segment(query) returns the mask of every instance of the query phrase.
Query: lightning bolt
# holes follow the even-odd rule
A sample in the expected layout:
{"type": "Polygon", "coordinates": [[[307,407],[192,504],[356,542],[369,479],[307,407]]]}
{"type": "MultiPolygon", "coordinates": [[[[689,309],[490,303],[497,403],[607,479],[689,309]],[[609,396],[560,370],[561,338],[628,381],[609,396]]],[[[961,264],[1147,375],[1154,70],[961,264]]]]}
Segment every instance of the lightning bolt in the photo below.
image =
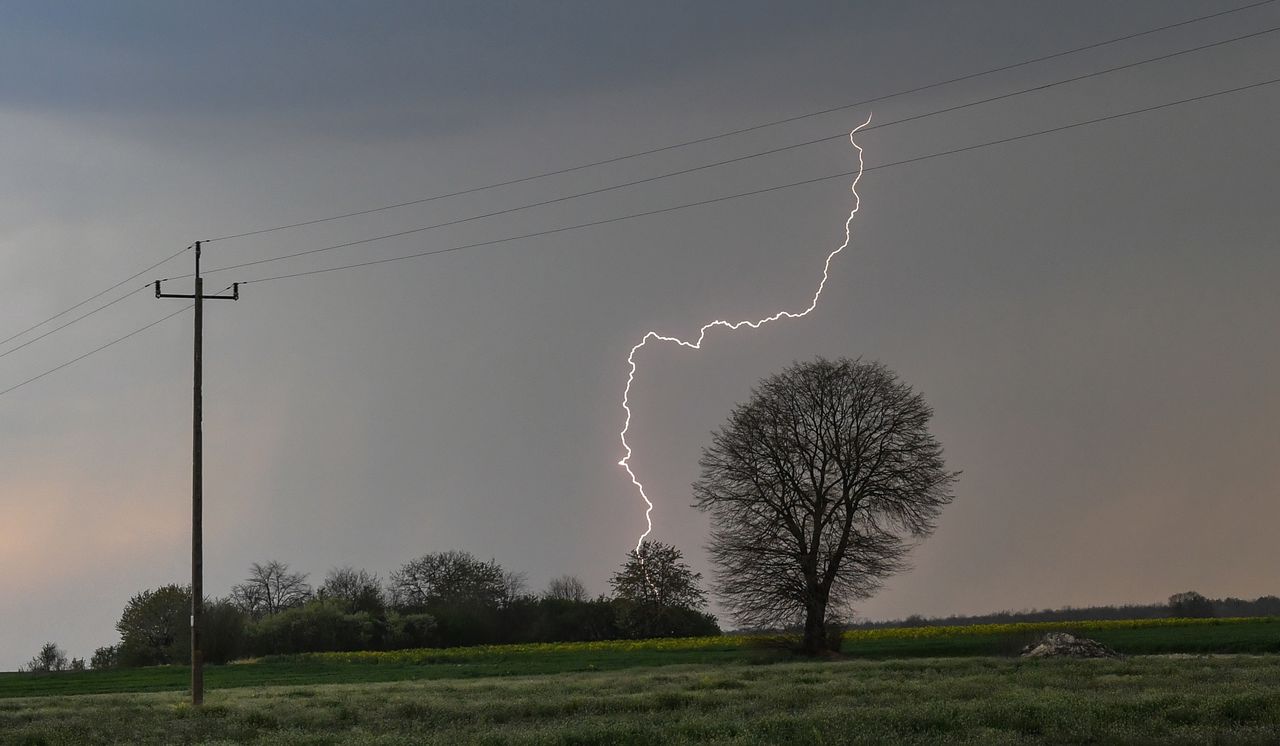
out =
{"type": "Polygon", "coordinates": [[[653,530],[652,513],[655,507],[629,463],[634,452],[627,439],[633,413],[630,404],[631,388],[637,372],[636,354],[651,341],[673,343],[680,346],[696,350],[700,350],[708,331],[716,327],[724,327],[730,330],[736,330],[744,326],[754,329],[783,318],[796,319],[809,315],[816,307],[828,280],[830,267],[833,259],[849,246],[851,239],[851,224],[860,207],[860,198],[857,188],[864,169],[863,150],[853,139],[857,132],[871,124],[870,114],[867,120],[849,132],[850,145],[857,151],[859,168],[851,186],[854,201],[853,206],[844,224],[845,237],[843,242],[826,256],[822,277],[808,307],[799,312],[781,311],[761,319],[732,322],[724,320],[716,320],[703,325],[696,340],[692,342],[653,331],[646,332],[640,342],[632,347],[627,358],[629,373],[622,399],[622,407],[625,412],[625,421],[619,436],[626,454],[617,464],[624,469],[646,505],[645,517],[647,528],[637,541],[636,550],[643,568],[643,557],[640,553],[640,547],[653,530]]]}

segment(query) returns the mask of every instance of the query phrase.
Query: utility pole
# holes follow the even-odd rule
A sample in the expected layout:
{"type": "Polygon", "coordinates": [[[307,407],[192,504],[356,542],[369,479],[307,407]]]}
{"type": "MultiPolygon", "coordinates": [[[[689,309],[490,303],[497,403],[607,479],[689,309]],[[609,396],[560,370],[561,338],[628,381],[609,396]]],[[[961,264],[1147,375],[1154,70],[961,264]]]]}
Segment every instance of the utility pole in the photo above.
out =
{"type": "Polygon", "coordinates": [[[202,362],[203,300],[238,300],[238,283],[232,284],[233,295],[204,295],[203,282],[200,272],[201,240],[194,243],[195,259],[194,294],[167,294],[161,292],[161,279],[154,282],[156,298],[173,298],[194,299],[194,348],[192,502],[191,656],[191,685],[192,705],[203,704],[203,660],[200,631],[203,608],[202,490],[202,362]]]}

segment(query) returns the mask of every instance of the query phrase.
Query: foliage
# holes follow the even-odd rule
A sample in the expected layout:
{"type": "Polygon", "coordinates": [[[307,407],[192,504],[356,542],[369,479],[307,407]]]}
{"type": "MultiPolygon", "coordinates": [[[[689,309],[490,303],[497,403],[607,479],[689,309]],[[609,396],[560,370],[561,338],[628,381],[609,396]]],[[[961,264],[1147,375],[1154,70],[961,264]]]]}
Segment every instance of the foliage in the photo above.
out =
{"type": "MultiPolygon", "coordinates": [[[[67,671],[71,669],[67,656],[55,642],[46,642],[41,649],[22,670],[29,673],[47,673],[67,671]]],[[[84,664],[81,660],[81,671],[84,664]]]]}
{"type": "Polygon", "coordinates": [[[700,609],[706,605],[705,592],[700,588],[701,574],[692,571],[678,548],[658,541],[646,540],[637,548],[630,551],[626,560],[611,578],[610,583],[617,599],[633,603],[644,608],[700,609]]]}
{"type": "Polygon", "coordinates": [[[428,554],[406,563],[391,575],[389,586],[393,602],[398,609],[418,611],[442,607],[468,607],[497,608],[509,599],[509,582],[513,579],[494,561],[484,562],[465,551],[452,550],[428,554]]]}
{"type": "Polygon", "coordinates": [[[206,601],[202,613],[202,651],[205,662],[215,664],[225,663],[242,657],[246,651],[246,628],[248,618],[238,605],[229,599],[216,599],[212,601],[206,601]]]}
{"type": "MultiPolygon", "coordinates": [[[[974,615],[953,615],[942,617],[924,617],[916,614],[900,620],[860,621],[853,626],[864,628],[914,626],[958,626],[974,624],[1001,624],[1023,622],[1048,622],[1110,620],[1157,619],[1191,616],[1184,613],[1175,613],[1167,603],[1115,605],[1005,611],[974,615]]],[[[1206,599],[1213,609],[1211,616],[1227,618],[1241,618],[1280,617],[1280,596],[1262,596],[1251,600],[1238,598],[1206,599]]]]}
{"type": "Polygon", "coordinates": [[[96,648],[92,656],[90,663],[91,668],[95,670],[106,670],[116,668],[119,664],[119,646],[113,645],[96,648]]]}
{"type": "Polygon", "coordinates": [[[607,599],[579,600],[551,597],[545,597],[532,604],[532,612],[523,628],[527,630],[527,642],[585,641],[613,639],[621,636],[617,623],[616,604],[607,599]]]}
{"type": "Polygon", "coordinates": [[[318,590],[317,597],[323,600],[335,602],[347,613],[365,612],[377,616],[386,612],[386,602],[385,593],[377,576],[366,571],[347,566],[331,570],[318,590]]]}
{"type": "Polygon", "coordinates": [[[614,602],[618,629],[623,637],[634,639],[660,638],[667,637],[678,638],[720,635],[719,626],[713,616],[695,609],[662,605],[650,602],[635,602],[620,599],[614,602]]]}
{"type": "Polygon", "coordinates": [[[1211,601],[1196,591],[1188,591],[1175,594],[1169,598],[1168,604],[1171,612],[1176,616],[1187,617],[1214,617],[1214,607],[1211,601]]]}
{"type": "Polygon", "coordinates": [[[154,590],[148,590],[132,596],[115,627],[121,636],[118,660],[122,666],[144,666],[186,662],[190,657],[190,624],[191,606],[189,589],[171,584],[154,590]]]}
{"type": "Polygon", "coordinates": [[[719,628],[712,616],[701,611],[706,604],[705,593],[699,585],[702,575],[691,570],[676,547],[656,541],[646,540],[637,548],[630,551],[626,560],[609,581],[616,595],[613,603],[616,628],[623,638],[683,637],[719,634],[719,628]]]}
{"type": "Polygon", "coordinates": [[[252,563],[248,579],[232,588],[231,599],[242,611],[256,619],[301,605],[312,597],[312,589],[306,582],[307,574],[290,572],[288,564],[273,559],[265,564],[252,563]]]}
{"type": "MultiPolygon", "coordinates": [[[[190,659],[190,593],[187,587],[170,584],[154,590],[145,591],[134,596],[128,602],[116,627],[122,638],[118,646],[97,649],[91,661],[94,669],[188,663],[190,659]]],[[[246,615],[237,605],[228,599],[205,600],[202,615],[201,643],[205,662],[216,664],[236,659],[244,655],[246,615]]]]}
{"type": "Polygon", "coordinates": [[[246,633],[248,650],[255,655],[320,651],[347,651],[379,647],[385,633],[376,619],[367,612],[346,613],[339,603],[326,600],[314,600],[308,603],[266,616],[250,624],[246,633]]]}
{"type": "Polygon", "coordinates": [[[760,382],[747,403],[738,406],[702,453],[702,474],[694,486],[695,506],[712,516],[710,555],[716,567],[717,590],[738,623],[756,627],[804,624],[803,648],[810,653],[827,649],[828,610],[847,614],[853,601],[871,595],[888,576],[903,569],[912,543],[932,533],[940,510],[953,499],[950,488],[957,475],[945,471],[941,446],[927,428],[933,413],[923,398],[880,363],[820,358],[794,365],[760,382]]]}
{"type": "Polygon", "coordinates": [[[438,644],[439,637],[435,618],[429,614],[421,613],[403,613],[391,612],[387,617],[387,636],[385,648],[390,649],[417,648],[438,644]]]}

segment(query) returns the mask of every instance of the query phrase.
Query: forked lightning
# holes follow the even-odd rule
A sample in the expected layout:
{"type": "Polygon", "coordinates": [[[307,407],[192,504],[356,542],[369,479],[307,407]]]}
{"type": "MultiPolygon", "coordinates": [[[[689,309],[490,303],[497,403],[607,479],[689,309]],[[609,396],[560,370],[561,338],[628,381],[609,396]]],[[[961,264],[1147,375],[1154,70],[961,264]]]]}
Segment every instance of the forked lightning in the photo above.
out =
{"type": "Polygon", "coordinates": [[[845,237],[843,242],[827,255],[821,280],[808,307],[800,312],[782,311],[758,320],[745,320],[734,322],[716,320],[703,325],[696,340],[692,342],[675,337],[662,335],[655,331],[648,331],[638,343],[632,347],[628,356],[629,373],[622,400],[622,406],[625,412],[625,422],[619,435],[626,455],[617,463],[624,468],[646,505],[645,515],[647,528],[637,541],[636,549],[637,553],[653,529],[652,516],[654,505],[646,493],[645,488],[630,466],[633,451],[627,440],[632,414],[630,403],[631,387],[637,371],[636,354],[652,340],[672,343],[695,350],[700,349],[708,331],[716,327],[725,327],[732,331],[744,326],[754,329],[782,318],[802,318],[814,310],[827,282],[831,263],[835,257],[848,247],[851,239],[851,224],[860,207],[860,198],[857,187],[863,172],[863,149],[853,140],[856,133],[871,123],[869,115],[867,120],[850,132],[849,139],[858,156],[858,171],[852,183],[853,206],[844,224],[845,237]]]}

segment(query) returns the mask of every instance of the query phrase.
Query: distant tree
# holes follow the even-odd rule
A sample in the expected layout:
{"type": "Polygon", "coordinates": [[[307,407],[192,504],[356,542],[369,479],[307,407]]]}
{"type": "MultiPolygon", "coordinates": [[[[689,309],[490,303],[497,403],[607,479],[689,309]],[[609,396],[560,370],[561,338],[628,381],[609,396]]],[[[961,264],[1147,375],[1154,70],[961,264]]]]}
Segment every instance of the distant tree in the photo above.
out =
{"type": "Polygon", "coordinates": [[[503,584],[504,592],[502,602],[504,607],[530,596],[527,592],[527,580],[524,573],[503,570],[503,584]]]}
{"type": "Polygon", "coordinates": [[[500,608],[510,596],[510,577],[495,561],[482,562],[468,552],[452,550],[428,554],[406,563],[399,570],[392,572],[389,587],[394,604],[401,609],[423,609],[442,606],[476,606],[490,608],[500,608]]]}
{"type": "Polygon", "coordinates": [[[333,569],[329,572],[317,593],[319,599],[336,602],[348,613],[365,612],[375,615],[385,614],[386,602],[385,593],[378,577],[364,570],[347,566],[333,569]]]}
{"type": "Polygon", "coordinates": [[[187,588],[172,584],[153,590],[147,590],[133,596],[127,604],[116,627],[121,636],[118,663],[123,666],[145,666],[187,662],[190,656],[190,594],[187,588]]]}
{"type": "Polygon", "coordinates": [[[542,598],[566,601],[584,602],[589,599],[587,589],[580,579],[572,575],[564,575],[551,580],[542,598]]]}
{"type": "Polygon", "coordinates": [[[59,672],[69,670],[70,666],[65,652],[54,642],[48,642],[43,645],[40,651],[22,670],[33,673],[44,673],[59,672]]]}
{"type": "Polygon", "coordinates": [[[1214,603],[1196,591],[1188,591],[1172,595],[1169,599],[1168,605],[1172,614],[1177,617],[1214,617],[1214,603]]]}
{"type": "Polygon", "coordinates": [[[334,600],[315,599],[307,603],[265,617],[252,623],[248,629],[248,647],[256,654],[286,654],[307,652],[364,650],[378,647],[382,631],[377,621],[367,612],[348,613],[334,600]]]}
{"type": "Polygon", "coordinates": [[[255,563],[251,565],[249,577],[242,583],[233,586],[230,599],[242,610],[255,619],[301,605],[312,597],[312,588],[306,583],[307,574],[290,572],[288,564],[274,560],[263,564],[255,563]]]}
{"type": "Polygon", "coordinates": [[[221,664],[243,657],[246,653],[246,631],[249,620],[249,616],[227,597],[205,602],[202,617],[202,638],[203,658],[206,663],[221,664]]]}
{"type": "Polygon", "coordinates": [[[699,585],[702,575],[693,571],[684,561],[681,551],[674,546],[655,541],[645,540],[638,549],[630,550],[626,560],[611,578],[610,583],[617,599],[673,608],[700,609],[706,605],[706,595],[699,585]]]}
{"type": "Polygon", "coordinates": [[[88,669],[83,658],[72,658],[70,662],[69,670],[74,671],[84,671],[88,669]]]}
{"type": "Polygon", "coordinates": [[[104,670],[116,668],[119,664],[119,646],[112,645],[97,648],[94,652],[91,658],[90,665],[94,670],[104,670]]]}
{"type": "Polygon", "coordinates": [[[387,636],[383,644],[390,649],[399,649],[437,646],[440,642],[436,619],[431,615],[423,613],[412,613],[402,614],[392,611],[387,614],[387,636]]]}
{"type": "Polygon", "coordinates": [[[605,597],[577,600],[543,596],[535,602],[532,618],[524,625],[507,624],[506,629],[518,629],[524,636],[516,642],[530,642],[590,641],[616,639],[627,635],[618,626],[618,611],[623,602],[617,602],[605,597]]]}
{"type": "Polygon", "coordinates": [[[676,547],[656,541],[644,541],[639,548],[628,553],[627,559],[610,580],[615,596],[614,602],[616,625],[623,637],[638,638],[699,636],[720,634],[713,616],[700,611],[706,604],[705,593],[700,586],[701,574],[693,571],[683,560],[682,553],[676,547]]]}
{"type": "Polygon", "coordinates": [[[847,615],[852,601],[872,595],[886,577],[905,568],[912,541],[929,535],[942,508],[952,500],[951,487],[957,475],[945,470],[941,446],[927,428],[933,412],[923,398],[882,364],[844,359],[833,361],[821,359],[797,364],[761,382],[747,403],[736,407],[702,454],[700,479],[694,484],[695,506],[712,516],[710,555],[717,568],[717,590],[738,623],[748,627],[786,627],[803,621],[803,650],[815,654],[832,646],[827,630],[829,610],[847,615]]]}

